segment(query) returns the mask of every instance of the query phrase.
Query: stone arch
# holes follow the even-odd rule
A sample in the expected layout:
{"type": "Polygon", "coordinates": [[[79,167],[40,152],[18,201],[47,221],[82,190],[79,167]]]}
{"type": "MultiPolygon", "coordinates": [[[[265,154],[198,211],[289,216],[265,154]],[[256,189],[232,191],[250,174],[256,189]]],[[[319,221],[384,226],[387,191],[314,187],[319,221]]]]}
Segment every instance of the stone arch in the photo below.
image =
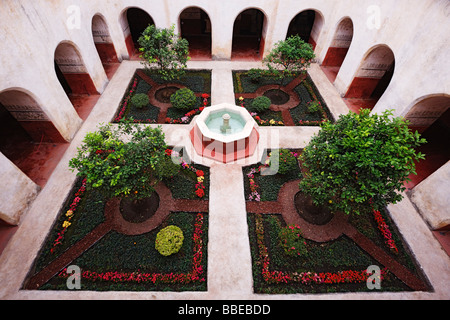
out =
{"type": "Polygon", "coordinates": [[[343,17],[338,23],[334,34],[333,39],[328,49],[325,57],[322,63],[322,67],[326,67],[326,71],[332,76],[330,80],[334,81],[345,59],[348,52],[353,39],[354,27],[352,19],[349,17],[343,17]]]}
{"type": "Polygon", "coordinates": [[[55,69],[60,82],[67,94],[98,94],[97,90],[88,71],[78,48],[73,42],[67,41],[61,41],[55,49],[54,59],[55,63],[55,69]]]}
{"type": "Polygon", "coordinates": [[[324,24],[324,19],[323,15],[320,11],[313,9],[305,9],[296,15],[290,22],[287,32],[286,38],[295,35],[299,35],[305,42],[309,43],[315,48],[324,24]]]}
{"type": "Polygon", "coordinates": [[[111,79],[118,66],[120,62],[118,58],[116,50],[110,34],[108,25],[105,18],[102,14],[98,13],[93,16],[91,26],[92,35],[95,47],[99,56],[106,74],[109,79],[111,79]]]}
{"type": "Polygon", "coordinates": [[[10,88],[0,92],[0,151],[35,183],[43,187],[62,156],[68,145],[66,141],[57,129],[46,112],[42,109],[40,104],[33,94],[21,88],[10,88]]]}
{"type": "Polygon", "coordinates": [[[231,58],[238,60],[261,60],[264,53],[265,39],[267,28],[267,16],[260,8],[247,8],[239,13],[235,19],[233,25],[232,48],[232,53],[231,58]]]}
{"type": "Polygon", "coordinates": [[[93,16],[91,26],[92,34],[94,43],[100,58],[102,62],[102,64],[115,63],[119,62],[115,48],[112,39],[110,35],[109,28],[103,15],[98,13],[93,16]]]}
{"type": "Polygon", "coordinates": [[[362,100],[362,106],[372,109],[384,93],[389,85],[393,76],[395,68],[395,55],[388,45],[381,44],[370,48],[364,56],[348,89],[345,95],[345,98],[350,99],[362,100]]]}
{"type": "Polygon", "coordinates": [[[119,22],[123,31],[126,45],[130,58],[137,56],[137,52],[138,44],[137,42],[140,35],[149,25],[154,25],[154,21],[150,14],[146,11],[138,7],[132,6],[124,9],[121,13],[119,18],[119,22]]]}
{"type": "Polygon", "coordinates": [[[212,30],[210,17],[206,11],[199,7],[195,6],[190,6],[182,10],[179,15],[179,32],[182,37],[188,40],[189,44],[189,54],[192,60],[210,60],[212,52],[211,46],[212,44],[212,30]]]}
{"type": "Polygon", "coordinates": [[[426,145],[419,146],[418,150],[425,154],[425,159],[418,162],[416,166],[417,175],[413,175],[409,178],[413,181],[408,183],[407,187],[411,189],[428,177],[450,160],[450,150],[448,147],[448,141],[450,141],[450,94],[431,94],[420,98],[414,101],[408,108],[404,118],[409,121],[409,126],[411,130],[420,132],[427,141],[426,145]]]}

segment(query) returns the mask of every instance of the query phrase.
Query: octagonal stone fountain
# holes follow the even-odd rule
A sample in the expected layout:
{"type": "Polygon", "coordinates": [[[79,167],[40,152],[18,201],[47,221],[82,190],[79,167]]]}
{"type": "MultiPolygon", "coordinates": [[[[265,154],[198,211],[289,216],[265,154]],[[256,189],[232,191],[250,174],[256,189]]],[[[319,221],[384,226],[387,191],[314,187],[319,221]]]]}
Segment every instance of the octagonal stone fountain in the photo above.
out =
{"type": "Polygon", "coordinates": [[[251,156],[254,153],[259,140],[258,125],[245,108],[230,104],[224,103],[205,108],[196,119],[193,127],[190,132],[190,138],[196,152],[199,155],[225,163],[231,162],[251,156]]]}

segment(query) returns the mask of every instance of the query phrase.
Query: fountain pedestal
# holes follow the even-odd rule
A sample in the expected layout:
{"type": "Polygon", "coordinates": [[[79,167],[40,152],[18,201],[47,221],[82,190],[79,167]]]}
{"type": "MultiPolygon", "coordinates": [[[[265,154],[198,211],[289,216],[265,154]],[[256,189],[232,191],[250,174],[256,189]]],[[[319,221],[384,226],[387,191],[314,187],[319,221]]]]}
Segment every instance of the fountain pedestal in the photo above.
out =
{"type": "Polygon", "coordinates": [[[220,104],[210,107],[206,107],[196,119],[190,134],[191,141],[197,154],[220,162],[227,163],[251,156],[256,149],[259,139],[258,125],[245,108],[240,107],[230,104],[220,104]]]}

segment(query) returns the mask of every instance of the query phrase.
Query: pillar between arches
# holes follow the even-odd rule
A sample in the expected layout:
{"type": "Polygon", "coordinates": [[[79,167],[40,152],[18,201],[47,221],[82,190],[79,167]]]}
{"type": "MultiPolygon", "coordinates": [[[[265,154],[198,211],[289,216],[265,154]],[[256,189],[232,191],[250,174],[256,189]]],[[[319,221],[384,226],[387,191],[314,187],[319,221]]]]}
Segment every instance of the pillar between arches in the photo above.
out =
{"type": "Polygon", "coordinates": [[[22,216],[25,212],[28,206],[36,197],[40,189],[41,188],[29,178],[7,158],[0,152],[0,176],[4,178],[6,183],[0,184],[0,219],[12,225],[18,225],[22,216]]]}

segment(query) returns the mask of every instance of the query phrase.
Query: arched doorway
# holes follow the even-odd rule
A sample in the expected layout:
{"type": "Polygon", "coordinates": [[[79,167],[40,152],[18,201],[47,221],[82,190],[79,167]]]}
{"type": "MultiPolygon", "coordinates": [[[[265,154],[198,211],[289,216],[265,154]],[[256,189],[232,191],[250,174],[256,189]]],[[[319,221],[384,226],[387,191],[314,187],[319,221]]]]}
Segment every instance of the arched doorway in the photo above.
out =
{"type": "Polygon", "coordinates": [[[100,96],[95,86],[91,77],[86,68],[81,55],[75,45],[69,42],[62,42],[56,47],[54,58],[55,71],[60,83],[81,119],[85,120],[90,113],[93,107],[98,100],[100,96]]]}
{"type": "Polygon", "coordinates": [[[264,52],[265,36],[265,27],[266,19],[264,13],[257,9],[247,9],[239,14],[235,19],[233,29],[232,51],[231,60],[261,60],[264,52]]]}
{"type": "Polygon", "coordinates": [[[345,101],[351,110],[358,112],[362,108],[373,108],[388,87],[393,76],[395,67],[395,59],[394,54],[388,46],[384,45],[380,45],[370,49],[361,63],[345,95],[345,101]]]}
{"type": "Polygon", "coordinates": [[[413,175],[409,178],[413,180],[406,185],[410,190],[429,176],[450,160],[450,149],[448,146],[450,139],[450,95],[441,94],[443,95],[434,95],[421,98],[415,103],[404,118],[410,122],[409,126],[411,130],[420,132],[427,141],[426,145],[420,146],[418,150],[426,155],[425,160],[421,160],[416,166],[417,175],[413,175]]]}
{"type": "Polygon", "coordinates": [[[154,25],[154,22],[152,18],[148,13],[141,9],[136,7],[132,7],[125,10],[122,14],[120,18],[120,22],[124,35],[128,52],[131,59],[139,59],[139,55],[138,50],[139,47],[138,40],[144,30],[150,25],[154,25]]]}
{"type": "Polygon", "coordinates": [[[92,32],[94,43],[105,71],[109,79],[111,79],[113,74],[118,69],[119,62],[114,45],[109,32],[109,29],[104,19],[101,15],[97,14],[92,18],[92,32]]]}
{"type": "Polygon", "coordinates": [[[321,31],[324,22],[322,15],[314,10],[305,10],[296,15],[291,21],[289,25],[286,37],[287,38],[293,35],[299,35],[304,42],[310,43],[313,47],[315,49],[317,41],[321,31]]]}
{"type": "Polygon", "coordinates": [[[339,23],[337,27],[331,44],[329,48],[321,66],[323,70],[331,82],[334,82],[339,71],[341,66],[343,63],[347,54],[353,38],[353,21],[349,18],[343,18],[339,23]]]}
{"type": "Polygon", "coordinates": [[[0,93],[0,151],[35,183],[41,187],[45,186],[48,179],[69,145],[64,139],[46,114],[32,95],[20,89],[10,89],[0,93]]]}
{"type": "Polygon", "coordinates": [[[189,54],[192,60],[211,60],[211,22],[207,13],[203,10],[197,7],[189,7],[182,11],[179,18],[180,26],[180,31],[181,37],[187,39],[189,43],[189,54]]]}

